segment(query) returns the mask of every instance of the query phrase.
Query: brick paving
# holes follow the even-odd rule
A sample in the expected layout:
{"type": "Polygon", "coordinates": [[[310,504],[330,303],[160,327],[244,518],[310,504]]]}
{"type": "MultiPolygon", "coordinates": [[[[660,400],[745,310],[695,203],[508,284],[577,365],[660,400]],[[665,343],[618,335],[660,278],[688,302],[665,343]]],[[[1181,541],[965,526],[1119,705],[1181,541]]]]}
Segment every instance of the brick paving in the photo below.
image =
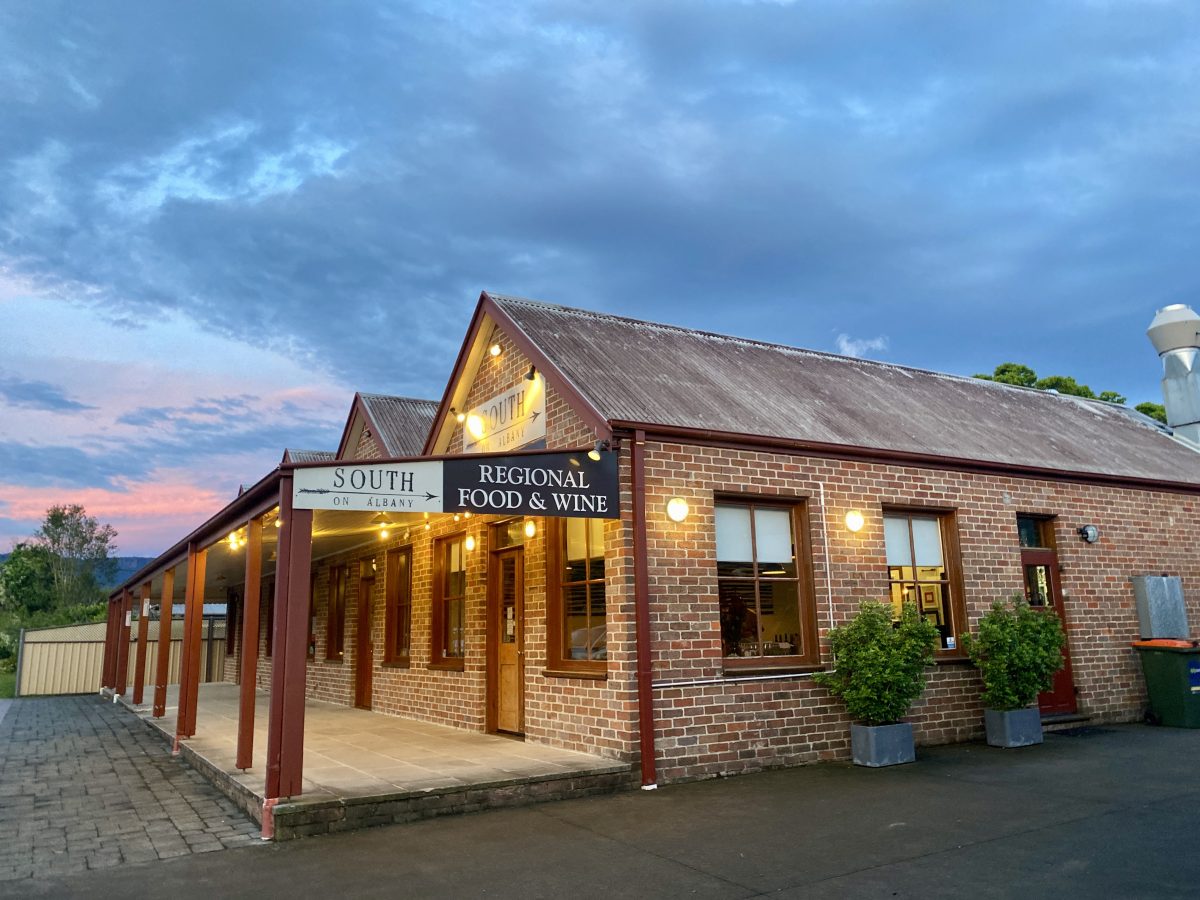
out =
{"type": "Polygon", "coordinates": [[[94,696],[14,701],[0,721],[0,882],[46,875],[64,875],[129,863],[140,863],[261,843],[258,826],[200,775],[171,754],[163,740],[126,711],[94,696]]]}

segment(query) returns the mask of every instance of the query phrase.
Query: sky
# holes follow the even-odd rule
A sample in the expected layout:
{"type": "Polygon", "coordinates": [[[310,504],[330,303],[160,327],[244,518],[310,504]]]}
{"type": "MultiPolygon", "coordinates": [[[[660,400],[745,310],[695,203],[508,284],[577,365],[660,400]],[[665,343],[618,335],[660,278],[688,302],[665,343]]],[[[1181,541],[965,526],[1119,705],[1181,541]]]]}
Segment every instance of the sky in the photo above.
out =
{"type": "Polygon", "coordinates": [[[1200,4],[1162,0],[982,3],[873,0],[481,3],[10,1],[0,5],[0,552],[32,533],[50,504],[77,502],[118,529],[121,555],[156,555],[278,464],[284,448],[335,449],[355,390],[439,399],[481,289],[970,376],[1011,360],[1143,400],[1160,401],[1161,367],[1143,333],[1158,307],[1200,301],[1200,4]]]}

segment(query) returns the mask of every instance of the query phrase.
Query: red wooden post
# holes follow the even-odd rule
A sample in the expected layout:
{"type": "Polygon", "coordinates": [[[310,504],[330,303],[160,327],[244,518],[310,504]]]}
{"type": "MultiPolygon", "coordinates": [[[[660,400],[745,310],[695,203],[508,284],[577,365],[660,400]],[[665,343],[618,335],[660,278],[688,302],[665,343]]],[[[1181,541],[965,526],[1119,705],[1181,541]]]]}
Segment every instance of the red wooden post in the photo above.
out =
{"type": "Polygon", "coordinates": [[[193,546],[189,550],[188,582],[185,597],[184,654],[181,668],[179,710],[177,718],[177,739],[191,737],[195,734],[196,711],[200,670],[203,617],[205,570],[207,550],[193,546]]]}
{"type": "Polygon", "coordinates": [[[292,479],[290,475],[280,479],[280,514],[283,520],[278,551],[272,656],[272,674],[267,756],[266,800],[269,804],[278,798],[300,795],[302,787],[303,738],[308,626],[307,613],[310,589],[312,510],[292,510],[292,479]]]}
{"type": "Polygon", "coordinates": [[[174,567],[164,571],[160,603],[158,640],[156,646],[156,667],[154,701],[152,715],[160,718],[165,715],[166,694],[169,677],[173,630],[174,567]]]}
{"type": "Polygon", "coordinates": [[[108,602],[103,663],[102,668],[101,687],[111,689],[114,682],[113,675],[115,671],[115,660],[114,656],[116,646],[114,638],[115,616],[115,602],[110,598],[108,602]]]}
{"type": "Polygon", "coordinates": [[[263,516],[250,521],[247,531],[245,581],[242,611],[242,633],[240,641],[240,689],[236,767],[245,770],[252,767],[258,650],[263,516]]]}
{"type": "Polygon", "coordinates": [[[133,690],[133,703],[139,706],[143,701],[145,678],[145,669],[149,624],[149,613],[151,590],[151,582],[147,581],[142,586],[141,590],[135,670],[133,690]]]}
{"type": "Polygon", "coordinates": [[[114,689],[117,694],[124,695],[126,691],[128,679],[128,658],[130,631],[129,619],[131,615],[132,605],[132,592],[127,589],[121,595],[118,618],[116,667],[114,689]]]}

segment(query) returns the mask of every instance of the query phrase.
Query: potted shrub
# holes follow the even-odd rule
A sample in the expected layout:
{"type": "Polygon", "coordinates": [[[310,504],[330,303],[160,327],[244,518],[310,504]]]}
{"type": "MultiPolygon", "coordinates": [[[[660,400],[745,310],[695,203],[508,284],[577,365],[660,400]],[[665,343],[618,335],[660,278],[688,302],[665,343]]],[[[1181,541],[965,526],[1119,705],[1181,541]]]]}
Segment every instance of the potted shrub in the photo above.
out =
{"type": "Polygon", "coordinates": [[[829,637],[835,661],[835,670],[816,674],[814,680],[844,701],[851,718],[857,721],[851,725],[852,756],[855,764],[876,767],[915,761],[915,751],[911,724],[899,722],[924,689],[926,668],[933,663],[938,632],[935,626],[922,617],[913,603],[904,604],[899,621],[893,621],[893,611],[890,605],[864,600],[856,616],[846,625],[831,629],[829,637]]]}
{"type": "Polygon", "coordinates": [[[1009,748],[1033,745],[1043,741],[1040,713],[1034,704],[1038,694],[1050,688],[1054,674],[1063,666],[1062,649],[1065,639],[1059,619],[1053,613],[1034,611],[1023,597],[1016,595],[1008,601],[996,601],[989,612],[980,619],[977,634],[964,636],[964,645],[971,660],[979,670],[983,681],[982,701],[985,708],[985,729],[988,745],[1009,748]]]}

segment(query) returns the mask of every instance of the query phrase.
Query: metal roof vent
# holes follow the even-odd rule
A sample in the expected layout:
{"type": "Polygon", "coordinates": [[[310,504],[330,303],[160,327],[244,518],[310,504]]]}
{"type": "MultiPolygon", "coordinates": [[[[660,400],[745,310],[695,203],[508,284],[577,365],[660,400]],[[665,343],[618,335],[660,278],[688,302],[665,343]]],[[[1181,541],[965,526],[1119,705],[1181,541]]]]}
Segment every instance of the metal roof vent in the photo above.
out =
{"type": "Polygon", "coordinates": [[[1178,435],[1200,445],[1200,317],[1186,304],[1173,304],[1158,311],[1148,330],[1147,334],[1163,361],[1164,371],[1162,387],[1168,422],[1178,435]]]}

